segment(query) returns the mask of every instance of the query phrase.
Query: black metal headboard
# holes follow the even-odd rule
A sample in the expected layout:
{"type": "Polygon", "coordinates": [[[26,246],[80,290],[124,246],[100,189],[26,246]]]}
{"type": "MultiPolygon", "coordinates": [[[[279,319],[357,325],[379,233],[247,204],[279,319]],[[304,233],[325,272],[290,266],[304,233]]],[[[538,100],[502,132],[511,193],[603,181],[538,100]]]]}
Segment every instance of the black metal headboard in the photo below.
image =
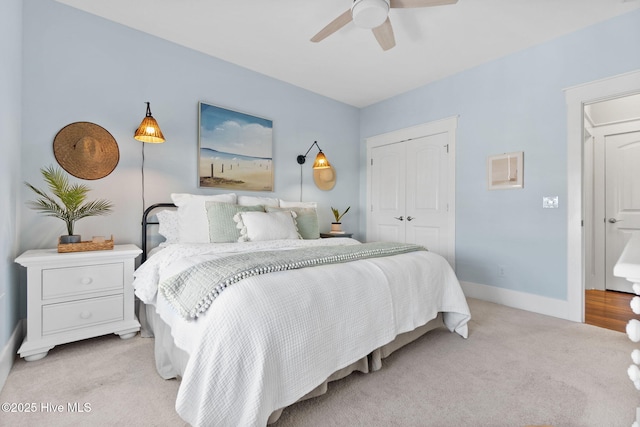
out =
{"type": "Polygon", "coordinates": [[[176,205],[172,203],[158,203],[150,206],[144,211],[142,219],[142,246],[141,263],[145,262],[147,258],[148,244],[147,246],[148,235],[147,231],[149,226],[153,225],[157,225],[160,223],[156,220],[151,222],[149,219],[150,213],[159,208],[167,207],[171,207],[176,208],[176,205]]]}

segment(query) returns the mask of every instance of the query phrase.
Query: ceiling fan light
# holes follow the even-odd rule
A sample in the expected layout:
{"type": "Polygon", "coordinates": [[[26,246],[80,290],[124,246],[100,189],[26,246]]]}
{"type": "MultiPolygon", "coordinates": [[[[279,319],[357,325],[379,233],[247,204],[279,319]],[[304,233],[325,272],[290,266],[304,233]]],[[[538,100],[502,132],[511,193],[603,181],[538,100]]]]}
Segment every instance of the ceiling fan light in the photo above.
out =
{"type": "Polygon", "coordinates": [[[355,0],[351,8],[353,20],[356,26],[367,29],[375,28],[384,23],[387,18],[389,10],[389,2],[386,0],[355,0]]]}

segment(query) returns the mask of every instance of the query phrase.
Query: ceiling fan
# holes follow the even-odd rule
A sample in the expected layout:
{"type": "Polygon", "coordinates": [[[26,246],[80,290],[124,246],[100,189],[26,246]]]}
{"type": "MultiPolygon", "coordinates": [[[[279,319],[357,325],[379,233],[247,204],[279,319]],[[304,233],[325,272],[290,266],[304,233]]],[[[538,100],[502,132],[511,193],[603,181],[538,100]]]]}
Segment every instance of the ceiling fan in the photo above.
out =
{"type": "Polygon", "coordinates": [[[371,29],[377,41],[384,51],[391,49],[395,46],[395,40],[391,24],[388,15],[390,8],[410,8],[427,7],[454,4],[459,0],[354,0],[351,8],[346,11],[332,21],[319,32],[310,40],[313,42],[319,42],[339,30],[347,24],[352,21],[360,28],[371,29]]]}

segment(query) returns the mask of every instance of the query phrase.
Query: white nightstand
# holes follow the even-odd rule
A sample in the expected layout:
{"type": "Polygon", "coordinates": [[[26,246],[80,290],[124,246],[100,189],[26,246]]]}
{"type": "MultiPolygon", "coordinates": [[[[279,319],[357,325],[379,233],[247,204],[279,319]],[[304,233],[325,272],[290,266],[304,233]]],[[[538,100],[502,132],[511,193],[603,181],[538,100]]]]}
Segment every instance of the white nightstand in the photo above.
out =
{"type": "Polygon", "coordinates": [[[133,337],[141,327],[134,314],[134,294],[132,285],[135,258],[142,252],[136,245],[117,245],[111,250],[64,253],[58,253],[57,249],[29,250],[18,257],[15,261],[23,266],[27,267],[27,335],[18,351],[21,357],[28,361],[38,360],[46,356],[49,350],[56,345],[111,333],[115,333],[124,339],[133,337]]]}

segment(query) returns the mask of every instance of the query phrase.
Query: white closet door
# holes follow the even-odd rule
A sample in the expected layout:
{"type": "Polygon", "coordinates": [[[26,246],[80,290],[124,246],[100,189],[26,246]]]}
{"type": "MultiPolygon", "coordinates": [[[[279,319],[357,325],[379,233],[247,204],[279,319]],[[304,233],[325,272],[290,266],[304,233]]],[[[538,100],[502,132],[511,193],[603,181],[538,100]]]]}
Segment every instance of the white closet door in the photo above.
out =
{"type": "Polygon", "coordinates": [[[406,242],[420,244],[432,251],[448,258],[448,237],[449,230],[447,206],[448,200],[448,171],[447,152],[448,136],[446,132],[423,137],[406,142],[406,205],[406,242]]]}
{"type": "Polygon", "coordinates": [[[405,162],[405,147],[400,143],[396,143],[373,148],[371,152],[371,204],[369,213],[373,225],[369,231],[368,241],[382,241],[405,242],[405,187],[406,183],[405,162]]]}
{"type": "Polygon", "coordinates": [[[455,139],[457,118],[449,118],[367,138],[367,236],[366,241],[391,241],[413,243],[424,245],[431,251],[442,255],[455,269],[455,139]]]}

